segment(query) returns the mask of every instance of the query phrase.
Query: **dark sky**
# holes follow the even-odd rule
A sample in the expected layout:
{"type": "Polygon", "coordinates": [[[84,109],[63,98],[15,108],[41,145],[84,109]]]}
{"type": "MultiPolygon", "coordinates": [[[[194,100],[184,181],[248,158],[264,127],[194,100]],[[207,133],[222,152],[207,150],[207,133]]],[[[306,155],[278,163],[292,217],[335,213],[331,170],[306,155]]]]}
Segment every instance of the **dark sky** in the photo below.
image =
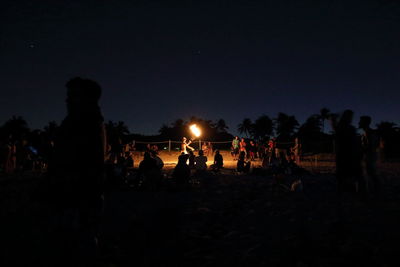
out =
{"type": "Polygon", "coordinates": [[[375,122],[387,120],[399,123],[400,105],[400,4],[390,0],[352,1],[244,1],[215,1],[211,4],[190,2],[146,1],[64,1],[8,1],[1,1],[0,32],[0,124],[13,115],[21,115],[27,119],[31,127],[42,127],[50,120],[60,121],[65,115],[65,84],[68,79],[77,76],[94,79],[103,86],[102,109],[105,119],[124,120],[133,133],[155,134],[163,123],[169,123],[178,118],[187,118],[193,115],[213,120],[224,118],[233,130],[244,117],[255,118],[263,113],[273,118],[280,111],[296,115],[300,122],[323,107],[339,112],[348,107],[356,111],[356,116],[370,114],[375,122]]]}

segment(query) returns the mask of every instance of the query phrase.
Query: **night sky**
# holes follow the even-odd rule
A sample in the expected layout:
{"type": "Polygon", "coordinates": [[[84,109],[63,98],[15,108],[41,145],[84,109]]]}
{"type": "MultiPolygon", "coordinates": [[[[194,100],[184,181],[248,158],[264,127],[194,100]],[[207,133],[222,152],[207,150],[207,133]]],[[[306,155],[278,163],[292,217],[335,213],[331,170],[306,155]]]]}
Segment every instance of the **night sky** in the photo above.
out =
{"type": "Polygon", "coordinates": [[[73,0],[45,1],[7,1],[0,3],[0,125],[13,115],[21,115],[26,118],[32,128],[41,128],[50,120],[61,121],[66,113],[64,101],[66,92],[65,83],[72,77],[79,76],[96,80],[103,88],[101,107],[106,120],[124,120],[132,133],[155,134],[163,123],[169,123],[178,118],[188,118],[192,115],[214,120],[224,118],[233,131],[244,117],[254,118],[264,114],[274,117],[280,111],[295,115],[300,122],[323,107],[337,112],[349,108],[355,110],[357,116],[371,114],[374,123],[384,120],[400,123],[400,4],[390,0],[352,1],[303,1],[216,1],[209,3],[154,1],[77,1],[73,0]]]}

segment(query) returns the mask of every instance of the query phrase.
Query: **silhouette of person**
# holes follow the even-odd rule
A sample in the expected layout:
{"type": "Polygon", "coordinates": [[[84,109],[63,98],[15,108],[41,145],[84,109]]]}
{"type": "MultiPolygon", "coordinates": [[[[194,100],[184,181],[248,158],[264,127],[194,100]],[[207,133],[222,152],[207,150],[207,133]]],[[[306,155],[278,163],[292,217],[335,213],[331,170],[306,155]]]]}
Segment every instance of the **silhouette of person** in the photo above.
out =
{"type": "Polygon", "coordinates": [[[214,152],[213,150],[213,146],[211,142],[208,142],[208,146],[207,144],[208,148],[208,155],[206,156],[212,156],[214,152]]]}
{"type": "Polygon", "coordinates": [[[151,157],[150,151],[149,153],[147,150],[144,154],[144,159],[140,162],[139,167],[139,174],[143,177],[145,185],[146,186],[151,190],[153,190],[157,188],[159,184],[161,177],[161,170],[160,165],[157,164],[157,160],[151,157]]]}
{"type": "Polygon", "coordinates": [[[160,157],[158,156],[158,152],[156,150],[152,150],[151,153],[151,157],[156,160],[157,166],[161,171],[162,167],[163,169],[164,163],[160,157]]]}
{"type": "Polygon", "coordinates": [[[208,149],[208,144],[207,142],[203,142],[201,150],[202,150],[204,155],[207,157],[208,157],[209,150],[208,149]]]}
{"type": "Polygon", "coordinates": [[[103,119],[98,102],[101,95],[101,87],[94,81],[77,77],[66,83],[67,91],[67,115],[60,125],[54,144],[54,156],[49,163],[49,175],[54,178],[57,190],[54,194],[58,209],[61,213],[61,223],[64,227],[77,229],[79,238],[71,245],[76,248],[79,244],[86,251],[78,251],[86,256],[93,255],[87,251],[93,252],[97,245],[97,240],[96,236],[103,196],[104,170],[106,140],[103,119]]]}
{"type": "Polygon", "coordinates": [[[218,170],[222,168],[223,168],[223,159],[222,155],[221,155],[219,150],[216,150],[215,153],[214,160],[213,169],[218,170]]]}
{"type": "Polygon", "coordinates": [[[251,140],[250,142],[249,151],[250,156],[250,160],[253,161],[255,160],[255,156],[257,151],[256,143],[255,145],[254,141],[251,140]]]}
{"type": "Polygon", "coordinates": [[[194,151],[194,148],[190,146],[191,142],[191,140],[187,141],[186,137],[183,137],[181,147],[181,152],[183,152],[185,154],[189,153],[187,152],[187,148],[188,149],[192,151],[194,151]]]}
{"type": "Polygon", "coordinates": [[[246,147],[246,143],[244,139],[245,138],[242,138],[239,144],[239,147],[240,153],[243,152],[245,153],[245,156],[247,152],[246,147]]]}
{"type": "Polygon", "coordinates": [[[245,159],[246,154],[244,153],[246,152],[242,151],[239,154],[239,158],[237,164],[237,172],[248,173],[250,171],[250,167],[251,163],[250,161],[246,162],[245,159]]]}
{"type": "Polygon", "coordinates": [[[172,175],[174,179],[178,185],[183,185],[188,183],[189,182],[190,174],[190,169],[186,162],[187,162],[188,158],[188,155],[186,154],[181,154],[178,158],[178,162],[173,171],[173,173],[172,175]]]}
{"type": "Polygon", "coordinates": [[[353,191],[353,189],[360,192],[365,193],[365,183],[362,178],[361,159],[361,144],[359,139],[357,136],[355,127],[351,125],[353,117],[353,112],[350,110],[345,110],[342,115],[337,125],[335,120],[332,121],[336,139],[336,172],[338,189],[339,193],[346,191],[353,191]],[[354,184],[356,188],[353,188],[354,184]]]}
{"type": "Polygon", "coordinates": [[[195,168],[197,172],[203,172],[207,170],[207,158],[208,157],[204,156],[204,152],[201,149],[198,154],[199,154],[195,159],[195,168]]]}
{"type": "Polygon", "coordinates": [[[232,142],[232,153],[234,160],[237,160],[237,158],[239,154],[239,145],[240,141],[238,137],[239,136],[235,136],[235,137],[232,142]]]}
{"type": "Polygon", "coordinates": [[[194,151],[189,151],[189,159],[188,157],[189,163],[189,167],[190,169],[194,169],[195,167],[195,156],[193,152],[194,151]]]}
{"type": "Polygon", "coordinates": [[[12,139],[13,139],[12,136],[10,136],[5,146],[5,158],[4,167],[5,173],[10,174],[14,173],[14,172],[16,169],[17,158],[16,157],[17,153],[17,149],[15,143],[12,139]]]}
{"type": "Polygon", "coordinates": [[[276,148],[276,140],[277,139],[273,138],[268,141],[268,151],[269,165],[271,162],[273,157],[276,156],[275,150],[276,148]]]}
{"type": "Polygon", "coordinates": [[[361,141],[363,156],[363,160],[365,164],[365,169],[368,176],[372,181],[372,191],[377,194],[380,192],[380,180],[377,174],[376,165],[378,157],[378,153],[379,143],[380,142],[379,137],[376,131],[370,128],[371,121],[371,117],[367,116],[360,117],[359,126],[364,131],[361,137],[361,141]]]}

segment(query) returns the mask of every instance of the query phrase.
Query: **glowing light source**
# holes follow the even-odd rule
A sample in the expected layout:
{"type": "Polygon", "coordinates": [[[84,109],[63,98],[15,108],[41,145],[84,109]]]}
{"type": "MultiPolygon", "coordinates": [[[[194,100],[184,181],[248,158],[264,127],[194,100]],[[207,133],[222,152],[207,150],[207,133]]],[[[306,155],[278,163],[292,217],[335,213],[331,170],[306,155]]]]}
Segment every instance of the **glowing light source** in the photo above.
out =
{"type": "Polygon", "coordinates": [[[196,124],[193,124],[189,127],[190,129],[194,135],[194,136],[199,137],[201,135],[201,131],[200,128],[198,128],[196,124]]]}

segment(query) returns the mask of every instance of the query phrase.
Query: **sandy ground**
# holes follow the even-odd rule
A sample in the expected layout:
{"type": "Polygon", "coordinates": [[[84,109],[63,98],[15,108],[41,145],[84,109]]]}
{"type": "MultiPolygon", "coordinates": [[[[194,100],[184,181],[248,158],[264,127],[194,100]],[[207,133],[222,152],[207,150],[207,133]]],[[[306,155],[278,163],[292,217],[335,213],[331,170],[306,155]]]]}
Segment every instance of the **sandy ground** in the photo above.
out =
{"type": "MultiPolygon", "coordinates": [[[[378,198],[363,199],[352,194],[346,194],[339,198],[336,193],[335,176],[329,171],[332,167],[329,162],[319,167],[310,165],[311,174],[303,177],[304,191],[300,193],[292,193],[277,184],[272,176],[237,175],[232,169],[226,168],[220,174],[194,178],[191,187],[179,190],[168,185],[154,192],[135,190],[122,186],[109,188],[105,196],[104,212],[99,233],[100,246],[97,257],[91,263],[100,266],[386,266],[398,266],[400,232],[398,228],[400,221],[400,163],[379,164],[380,173],[385,183],[382,196],[378,198]]],[[[0,234],[4,255],[1,266],[12,266],[14,262],[22,266],[62,266],[70,256],[64,244],[71,236],[58,232],[54,222],[55,214],[47,201],[37,201],[32,197],[38,185],[39,175],[26,173],[18,176],[0,176],[0,234]]]]}

